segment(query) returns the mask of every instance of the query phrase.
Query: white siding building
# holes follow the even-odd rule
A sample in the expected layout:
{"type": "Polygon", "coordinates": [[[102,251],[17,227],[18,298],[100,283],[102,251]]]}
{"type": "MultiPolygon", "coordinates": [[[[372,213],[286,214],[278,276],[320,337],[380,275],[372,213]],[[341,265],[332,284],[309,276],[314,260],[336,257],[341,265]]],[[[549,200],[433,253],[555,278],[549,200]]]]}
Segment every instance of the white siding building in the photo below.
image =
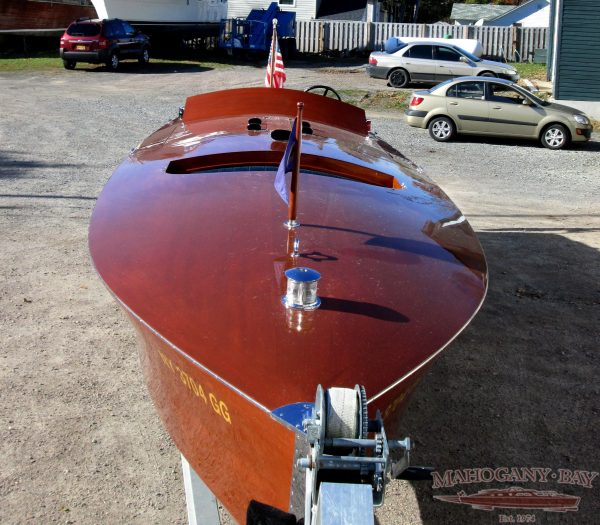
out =
{"type": "MultiPolygon", "coordinates": [[[[322,0],[276,0],[279,4],[280,9],[284,11],[292,11],[296,13],[296,20],[308,20],[315,19],[322,0]]],[[[246,17],[252,9],[267,9],[273,0],[229,0],[227,16],[229,18],[246,17]]]]}
{"type": "Polygon", "coordinates": [[[252,9],[267,9],[272,1],[276,1],[282,11],[296,12],[296,20],[306,21],[320,18],[334,20],[378,21],[380,8],[378,0],[346,0],[342,1],[336,0],[228,0],[227,18],[245,18],[252,9]]]}

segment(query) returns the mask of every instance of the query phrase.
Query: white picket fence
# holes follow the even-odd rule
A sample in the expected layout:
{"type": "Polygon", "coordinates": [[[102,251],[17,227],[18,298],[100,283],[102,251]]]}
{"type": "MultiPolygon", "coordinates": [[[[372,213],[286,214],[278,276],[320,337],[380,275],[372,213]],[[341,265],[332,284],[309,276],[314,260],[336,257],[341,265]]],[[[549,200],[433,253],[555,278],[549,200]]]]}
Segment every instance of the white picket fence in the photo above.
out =
{"type": "Polygon", "coordinates": [[[534,50],[547,48],[549,33],[548,28],[524,28],[513,26],[462,26],[435,24],[408,24],[331,21],[297,21],[297,49],[303,53],[360,52],[382,49],[385,41],[391,37],[411,37],[442,38],[450,35],[454,38],[465,38],[478,39],[482,44],[484,55],[502,57],[508,61],[527,61],[532,59],[534,50]]]}

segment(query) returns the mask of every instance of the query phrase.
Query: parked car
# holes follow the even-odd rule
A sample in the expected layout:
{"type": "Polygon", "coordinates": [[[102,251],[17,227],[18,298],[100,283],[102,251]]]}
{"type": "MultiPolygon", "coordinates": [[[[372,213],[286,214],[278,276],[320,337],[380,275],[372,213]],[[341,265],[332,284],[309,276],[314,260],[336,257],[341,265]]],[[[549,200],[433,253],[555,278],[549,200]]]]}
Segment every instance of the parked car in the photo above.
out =
{"type": "Polygon", "coordinates": [[[103,63],[111,70],[117,70],[122,59],[136,59],[142,64],[149,63],[150,42],[148,37],[135,29],[127,22],[119,19],[78,19],[70,24],[60,40],[60,56],[66,69],[75,69],[77,62],[98,64],[103,63]]]}
{"type": "Polygon", "coordinates": [[[565,147],[571,141],[586,141],[590,139],[593,127],[588,117],[579,110],[566,106],[545,101],[510,81],[496,78],[470,77],[463,77],[446,81],[428,90],[414,92],[406,113],[408,123],[412,126],[428,129],[431,136],[434,140],[442,142],[449,141],[458,133],[496,136],[519,137],[537,139],[547,148],[558,149],[565,147]]]}
{"type": "Polygon", "coordinates": [[[514,81],[519,80],[519,75],[512,65],[482,59],[450,43],[446,44],[435,42],[400,43],[398,49],[392,53],[384,52],[374,52],[370,54],[367,73],[370,77],[386,79],[391,87],[402,88],[412,82],[418,82],[437,83],[452,78],[475,75],[504,78],[514,81]]]}

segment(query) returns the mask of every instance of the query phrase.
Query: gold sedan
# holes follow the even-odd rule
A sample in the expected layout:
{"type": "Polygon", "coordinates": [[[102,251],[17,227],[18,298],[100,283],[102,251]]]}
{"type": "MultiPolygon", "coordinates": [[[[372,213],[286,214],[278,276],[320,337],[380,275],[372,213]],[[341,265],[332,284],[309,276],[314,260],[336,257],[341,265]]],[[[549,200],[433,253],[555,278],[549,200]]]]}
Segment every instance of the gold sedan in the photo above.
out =
{"type": "Polygon", "coordinates": [[[496,78],[474,77],[460,77],[437,85],[429,90],[415,92],[406,111],[408,123],[412,126],[428,129],[430,135],[434,140],[442,142],[450,141],[457,133],[537,139],[548,149],[561,149],[571,142],[582,142],[590,139],[593,127],[588,117],[579,110],[566,106],[542,100],[511,81],[496,78]]]}

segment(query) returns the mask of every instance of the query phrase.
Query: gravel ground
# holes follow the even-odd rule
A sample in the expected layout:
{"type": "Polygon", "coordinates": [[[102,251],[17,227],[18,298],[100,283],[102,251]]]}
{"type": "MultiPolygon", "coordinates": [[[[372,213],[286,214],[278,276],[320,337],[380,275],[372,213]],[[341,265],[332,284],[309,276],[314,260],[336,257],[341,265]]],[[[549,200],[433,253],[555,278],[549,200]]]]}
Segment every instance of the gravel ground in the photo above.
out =
{"type": "MultiPolygon", "coordinates": [[[[141,73],[134,63],[115,75],[93,67],[70,71],[0,74],[0,276],[0,345],[0,523],[185,523],[185,506],[178,454],[153,410],[139,371],[134,333],[91,268],[87,247],[87,228],[95,200],[114,168],[135,144],[176,114],[188,94],[228,87],[262,85],[264,67],[240,66],[191,71],[189,67],[153,65],[141,73]]],[[[584,488],[581,473],[565,483],[568,472],[600,472],[598,440],[600,433],[598,328],[600,320],[600,138],[597,133],[588,145],[552,153],[532,143],[468,138],[445,144],[434,143],[425,131],[408,128],[399,112],[371,113],[375,131],[425,169],[463,210],[478,233],[488,257],[491,283],[486,303],[474,322],[437,361],[417,391],[407,411],[402,430],[417,440],[414,463],[434,466],[439,470],[491,467],[544,467],[564,476],[524,486],[581,496],[579,511],[564,514],[540,511],[479,510],[434,500],[431,496],[506,486],[503,482],[433,489],[430,482],[389,484],[386,506],[377,514],[379,524],[469,524],[535,521],[539,523],[598,523],[600,508],[599,478],[584,488]]],[[[311,84],[328,84],[337,88],[388,89],[356,68],[297,64],[288,66],[288,86],[302,88],[311,84]]]]}

